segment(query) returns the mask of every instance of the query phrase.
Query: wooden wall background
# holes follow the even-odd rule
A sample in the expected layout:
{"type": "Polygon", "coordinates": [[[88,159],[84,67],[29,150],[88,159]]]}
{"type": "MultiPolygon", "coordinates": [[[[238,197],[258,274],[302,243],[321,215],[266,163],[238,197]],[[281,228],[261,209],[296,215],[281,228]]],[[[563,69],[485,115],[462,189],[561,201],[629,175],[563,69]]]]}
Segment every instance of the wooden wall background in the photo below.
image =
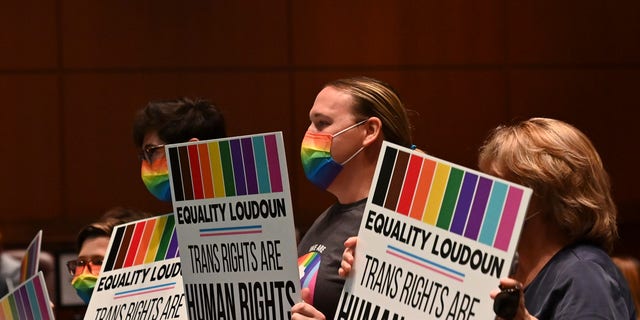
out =
{"type": "Polygon", "coordinates": [[[638,254],[640,218],[638,94],[640,86],[640,1],[570,0],[346,1],[157,1],[10,0],[0,2],[0,96],[1,118],[0,195],[0,228],[7,246],[23,246],[42,228],[45,248],[72,248],[77,230],[113,206],[129,206],[157,213],[170,213],[171,204],[160,203],[147,192],[139,177],[139,165],[131,136],[132,114],[151,100],[190,96],[206,97],[223,109],[232,135],[284,131],[296,222],[303,231],[333,199],[306,181],[299,160],[299,145],[308,124],[307,112],[323,83],[344,76],[367,75],[392,83],[413,113],[415,143],[430,154],[474,168],[477,148],[491,128],[510,119],[537,116],[555,117],[576,125],[592,138],[612,176],[615,198],[620,209],[621,241],[617,252],[638,254]]]}

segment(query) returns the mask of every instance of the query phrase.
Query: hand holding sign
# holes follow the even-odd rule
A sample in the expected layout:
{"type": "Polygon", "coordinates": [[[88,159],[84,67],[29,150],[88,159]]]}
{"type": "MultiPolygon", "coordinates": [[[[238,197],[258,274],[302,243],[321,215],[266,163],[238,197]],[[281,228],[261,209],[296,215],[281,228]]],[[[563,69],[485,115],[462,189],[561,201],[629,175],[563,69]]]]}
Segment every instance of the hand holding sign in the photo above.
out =
{"type": "Polygon", "coordinates": [[[324,320],[327,318],[312,305],[310,290],[309,288],[305,288],[301,290],[301,296],[303,301],[296,304],[291,308],[292,316],[291,320],[309,319],[324,320]]]}
{"type": "Polygon", "coordinates": [[[338,271],[338,272],[341,277],[347,277],[351,271],[355,258],[355,250],[357,243],[358,237],[350,237],[344,242],[345,248],[341,262],[341,266],[338,271]]]}
{"type": "Polygon", "coordinates": [[[499,319],[511,320],[512,319],[538,319],[529,314],[529,313],[525,306],[524,300],[523,287],[521,283],[513,279],[507,278],[501,278],[499,288],[491,291],[490,296],[494,301],[493,309],[499,319]]]}

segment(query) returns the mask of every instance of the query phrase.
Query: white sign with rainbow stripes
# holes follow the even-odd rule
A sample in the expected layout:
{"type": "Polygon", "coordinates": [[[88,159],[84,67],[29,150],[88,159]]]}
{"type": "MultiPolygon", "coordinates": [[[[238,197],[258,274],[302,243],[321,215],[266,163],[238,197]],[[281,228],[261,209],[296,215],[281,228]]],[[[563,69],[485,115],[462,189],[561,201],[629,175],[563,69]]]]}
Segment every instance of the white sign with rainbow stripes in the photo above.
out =
{"type": "Polygon", "coordinates": [[[187,319],[187,311],[182,278],[174,216],[170,214],[136,221],[116,226],[113,231],[104,261],[86,312],[84,320],[131,319],[153,319],[157,320],[176,319],[187,319]]]}
{"type": "Polygon", "coordinates": [[[300,285],[298,272],[294,222],[283,141],[281,132],[277,132],[204,141],[198,141],[167,146],[174,209],[188,314],[193,319],[264,319],[279,320],[290,319],[290,308],[300,300],[300,285]]]}
{"type": "Polygon", "coordinates": [[[345,285],[339,304],[335,319],[492,319],[494,315],[489,292],[498,285],[499,279],[508,275],[519,237],[520,231],[532,191],[528,188],[515,184],[384,141],[360,229],[354,268],[345,285]]]}
{"type": "Polygon", "coordinates": [[[23,282],[11,292],[0,299],[0,319],[13,320],[24,320],[37,319],[50,320],[54,319],[53,311],[42,271],[39,271],[33,276],[23,282]]]}

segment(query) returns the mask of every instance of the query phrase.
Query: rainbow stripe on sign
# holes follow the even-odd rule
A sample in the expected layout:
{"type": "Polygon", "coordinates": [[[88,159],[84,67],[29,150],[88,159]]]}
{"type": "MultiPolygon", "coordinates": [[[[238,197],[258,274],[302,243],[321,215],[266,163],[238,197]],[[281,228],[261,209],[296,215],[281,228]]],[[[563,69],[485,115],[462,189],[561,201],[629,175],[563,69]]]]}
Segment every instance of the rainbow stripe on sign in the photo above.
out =
{"type": "Polygon", "coordinates": [[[39,265],[39,259],[41,247],[42,230],[39,231],[31,242],[26,250],[24,255],[21,260],[20,283],[24,282],[28,279],[36,275],[38,271],[39,265]]]}
{"type": "Polygon", "coordinates": [[[178,247],[178,241],[175,226],[175,219],[173,214],[170,214],[117,227],[114,232],[110,251],[104,266],[103,271],[109,271],[174,258],[179,256],[178,247]]]}
{"type": "Polygon", "coordinates": [[[178,201],[206,199],[234,196],[282,192],[283,188],[278,147],[278,139],[282,138],[274,133],[269,135],[244,137],[229,140],[215,141],[167,148],[171,165],[171,177],[173,185],[174,199],[178,201]]]}
{"type": "Polygon", "coordinates": [[[523,198],[524,189],[482,176],[466,169],[387,146],[385,150],[373,196],[372,203],[385,208],[504,251],[507,251],[514,229],[517,215],[523,198]]]}
{"type": "Polygon", "coordinates": [[[50,306],[45,283],[42,274],[39,274],[31,278],[15,290],[9,294],[4,296],[0,302],[0,319],[5,319],[9,320],[18,319],[52,319],[50,312],[50,306]]]}

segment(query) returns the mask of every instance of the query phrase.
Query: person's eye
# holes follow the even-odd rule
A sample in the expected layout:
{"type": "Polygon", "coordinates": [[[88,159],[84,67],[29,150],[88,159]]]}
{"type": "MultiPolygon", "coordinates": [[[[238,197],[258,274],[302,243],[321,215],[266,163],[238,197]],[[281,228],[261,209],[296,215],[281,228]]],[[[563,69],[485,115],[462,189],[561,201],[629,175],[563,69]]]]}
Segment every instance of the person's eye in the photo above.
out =
{"type": "Polygon", "coordinates": [[[103,258],[96,258],[93,260],[93,264],[98,265],[102,265],[103,261],[103,258]]]}
{"type": "Polygon", "coordinates": [[[315,126],[317,130],[321,131],[325,128],[331,125],[331,123],[325,120],[321,120],[314,122],[314,126],[315,126]]]}

